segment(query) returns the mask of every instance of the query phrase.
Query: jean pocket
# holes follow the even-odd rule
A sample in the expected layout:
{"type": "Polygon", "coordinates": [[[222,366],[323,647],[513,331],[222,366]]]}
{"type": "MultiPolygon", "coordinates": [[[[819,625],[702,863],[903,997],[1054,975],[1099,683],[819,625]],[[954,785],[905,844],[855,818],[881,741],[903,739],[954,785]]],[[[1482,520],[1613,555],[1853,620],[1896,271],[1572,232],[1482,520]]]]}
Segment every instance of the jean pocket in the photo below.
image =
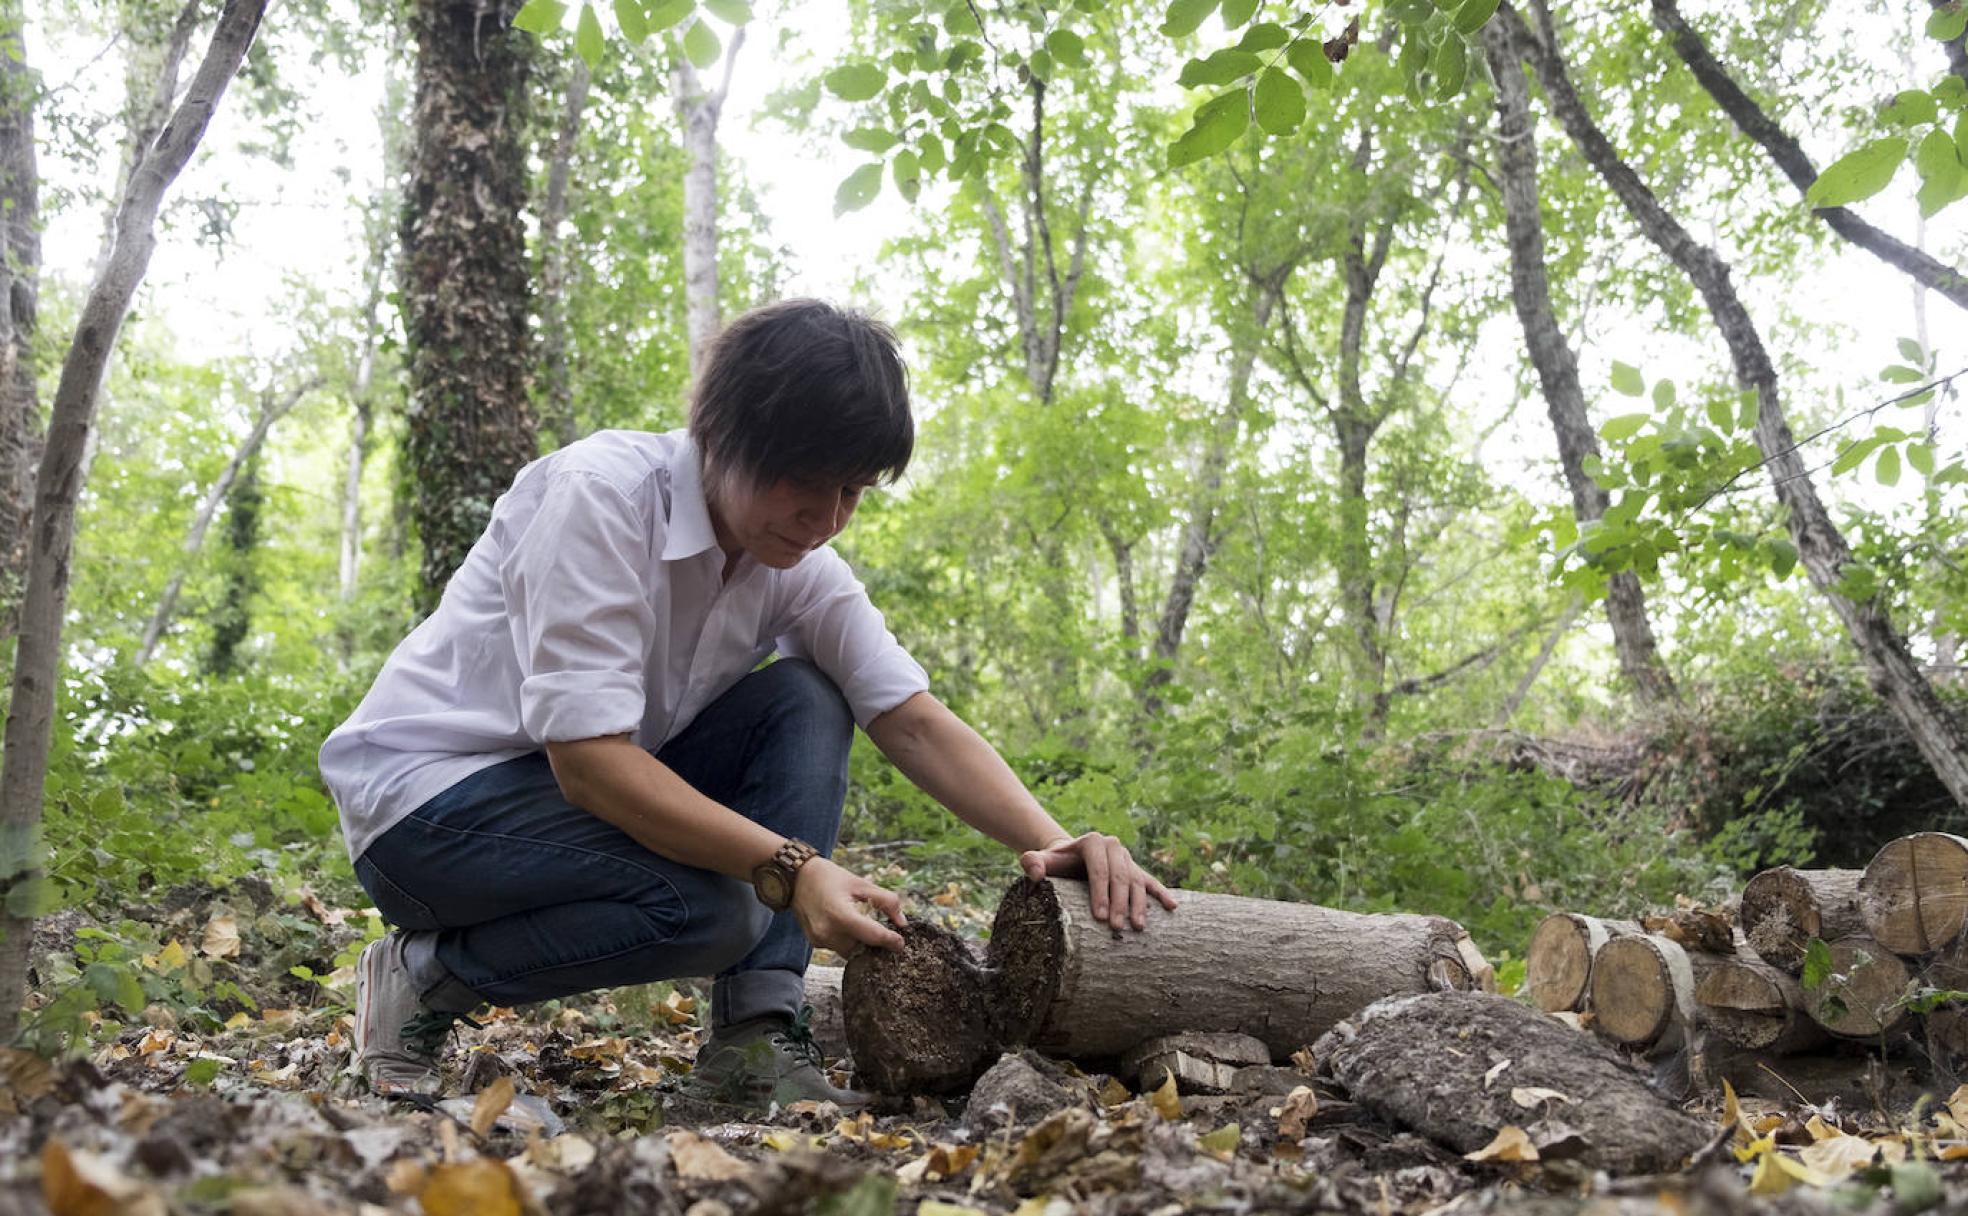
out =
{"type": "Polygon", "coordinates": [[[415,930],[434,930],[443,927],[427,905],[410,894],[386,874],[366,853],[354,866],[356,876],[386,920],[400,928],[415,930]]]}

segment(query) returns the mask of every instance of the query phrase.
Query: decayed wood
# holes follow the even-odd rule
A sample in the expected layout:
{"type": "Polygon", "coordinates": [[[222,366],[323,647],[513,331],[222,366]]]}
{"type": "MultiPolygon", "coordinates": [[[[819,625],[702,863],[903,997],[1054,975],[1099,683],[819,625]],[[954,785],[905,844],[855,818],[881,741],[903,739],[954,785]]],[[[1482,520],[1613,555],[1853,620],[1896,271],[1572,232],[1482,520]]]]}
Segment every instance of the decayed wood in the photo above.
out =
{"type": "Polygon", "coordinates": [[[1609,1048],[1516,1001],[1478,993],[1439,993],[1390,998],[1376,1003],[1341,1023],[1313,1048],[1320,1069],[1342,1084],[1355,1102],[1465,1153],[1484,1146],[1506,1125],[1519,1126],[1548,1155],[1574,1154],[1586,1165],[1622,1173],[1674,1170],[1710,1139],[1709,1127],[1676,1111],[1609,1048]]]}
{"type": "Polygon", "coordinates": [[[1905,955],[1925,955],[1959,938],[1968,919],[1968,838],[1937,832],[1923,832],[1888,841],[1868,864],[1859,883],[1859,907],[1869,934],[1888,950],[1905,955]]]}
{"type": "Polygon", "coordinates": [[[1763,960],[1741,955],[1714,961],[1697,980],[1695,994],[1700,1022],[1714,1035],[1733,1044],[1774,1055],[1789,1054],[1813,1049],[1826,1042],[1826,1033],[1806,1012],[1808,998],[1793,976],[1763,960]]]}
{"type": "Polygon", "coordinates": [[[1180,1093],[1228,1094],[1236,1087],[1239,1072],[1247,1066],[1271,1064],[1270,1051],[1261,1040],[1245,1034],[1186,1034],[1159,1037],[1145,1041],[1122,1057],[1118,1075],[1135,1079],[1138,1088],[1144,1091],[1162,1083],[1169,1074],[1174,1076],[1180,1093]]]}
{"type": "Polygon", "coordinates": [[[1526,954],[1526,991],[1538,1007],[1549,1012],[1583,1010],[1589,995],[1592,958],[1614,937],[1641,933],[1639,926],[1631,921],[1612,921],[1571,913],[1557,913],[1545,918],[1534,932],[1526,954]]]}
{"type": "Polygon", "coordinates": [[[811,1008],[809,1026],[816,1042],[827,1057],[836,1058],[849,1054],[843,1011],[842,992],[843,968],[831,966],[814,965],[807,968],[804,979],[804,1000],[811,1008]]]}
{"type": "Polygon", "coordinates": [[[1869,1039],[1898,1027],[1908,1018],[1904,1002],[1911,976],[1906,964],[1872,937],[1848,936],[1829,943],[1832,965],[1831,974],[1819,988],[1807,993],[1807,1013],[1832,1034],[1846,1038],[1869,1039]]]}
{"type": "Polygon", "coordinates": [[[999,1014],[1013,1042],[1027,1042],[1044,1052],[1093,1059],[1117,1057],[1147,1038],[1185,1031],[1225,1031],[1252,1035],[1265,1043],[1275,1060],[1285,1058],[1367,1003],[1395,993],[1494,986],[1490,970],[1459,925],[1440,917],[1360,914],[1307,905],[1198,892],[1175,892],[1180,907],[1173,913],[1151,903],[1145,932],[1117,932],[1092,917],[1085,883],[1055,878],[1036,883],[1020,879],[1002,901],[990,940],[999,1014]]]}
{"type": "Polygon", "coordinates": [[[1784,866],[1758,872],[1744,887],[1737,916],[1750,948],[1763,960],[1794,975],[1801,971],[1810,939],[1828,940],[1863,932],[1865,927],[1858,905],[1860,870],[1799,870],[1784,866]]]}
{"type": "Polygon", "coordinates": [[[903,950],[865,950],[850,960],[842,975],[842,996],[848,1044],[860,1083],[883,1093],[949,1093],[963,1090],[997,1057],[1004,1037],[993,1010],[991,986],[968,946],[955,936],[924,921],[914,921],[904,933],[903,950]]]}
{"type": "MultiPolygon", "coordinates": [[[[1623,1047],[1668,1049],[1682,1045],[1697,1016],[1695,964],[1689,952],[1673,941],[1660,935],[1636,934],[1609,940],[1593,958],[1589,993],[1595,1030],[1623,1047]]],[[[1712,956],[1700,956],[1705,964],[1712,956]]]]}

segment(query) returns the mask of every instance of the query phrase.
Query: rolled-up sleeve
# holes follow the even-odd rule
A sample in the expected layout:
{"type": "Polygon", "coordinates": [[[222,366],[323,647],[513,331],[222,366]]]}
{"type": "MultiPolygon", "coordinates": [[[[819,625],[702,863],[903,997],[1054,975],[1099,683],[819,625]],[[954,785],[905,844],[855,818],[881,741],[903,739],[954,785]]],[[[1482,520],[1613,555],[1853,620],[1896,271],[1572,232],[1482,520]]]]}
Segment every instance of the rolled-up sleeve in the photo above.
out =
{"type": "Polygon", "coordinates": [[[926,672],[899,643],[844,560],[829,548],[817,551],[801,563],[792,596],[776,620],[778,650],[784,655],[808,658],[840,687],[859,725],[865,728],[876,718],[930,687],[926,672]]]}
{"type": "Polygon", "coordinates": [[[555,476],[543,491],[539,508],[501,559],[500,576],[521,673],[520,715],[523,732],[539,744],[634,732],[642,720],[645,703],[645,662],[656,621],[641,579],[652,544],[649,522],[627,497],[601,476],[571,470],[555,476]]]}

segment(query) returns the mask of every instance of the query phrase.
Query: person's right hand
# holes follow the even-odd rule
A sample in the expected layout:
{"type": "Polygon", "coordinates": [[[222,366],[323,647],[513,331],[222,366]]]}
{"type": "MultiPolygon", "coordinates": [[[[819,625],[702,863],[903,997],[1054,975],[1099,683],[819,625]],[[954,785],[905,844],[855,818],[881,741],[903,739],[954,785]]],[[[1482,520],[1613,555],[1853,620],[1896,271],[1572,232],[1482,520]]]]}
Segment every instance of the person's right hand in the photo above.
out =
{"type": "Polygon", "coordinates": [[[809,943],[848,956],[864,945],[899,950],[905,945],[900,934],[862,913],[859,904],[865,902],[882,912],[897,928],[907,928],[899,896],[853,874],[824,857],[816,856],[801,866],[795,881],[792,909],[809,943]]]}

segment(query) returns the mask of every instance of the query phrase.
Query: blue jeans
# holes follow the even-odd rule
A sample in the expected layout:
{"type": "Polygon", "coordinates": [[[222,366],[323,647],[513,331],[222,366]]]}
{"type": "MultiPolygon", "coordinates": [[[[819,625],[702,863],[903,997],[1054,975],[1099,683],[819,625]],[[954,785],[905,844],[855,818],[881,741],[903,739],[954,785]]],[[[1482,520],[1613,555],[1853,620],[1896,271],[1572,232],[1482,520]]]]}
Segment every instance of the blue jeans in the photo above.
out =
{"type": "MultiPolygon", "coordinates": [[[[482,1004],[515,1005],[603,988],[685,976],[713,975],[712,1026],[798,1009],[811,949],[792,913],[767,910],[749,883],[664,858],[564,798],[543,751],[494,765],[459,781],[378,837],[355,864],[356,875],[384,916],[407,933],[405,955],[416,990],[427,1008],[463,1013],[482,1004]]],[[[782,835],[802,838],[830,856],[844,803],[853,720],[839,689],[817,667],[803,660],[781,660],[746,676],[654,754],[699,792],[782,835]]]]}

